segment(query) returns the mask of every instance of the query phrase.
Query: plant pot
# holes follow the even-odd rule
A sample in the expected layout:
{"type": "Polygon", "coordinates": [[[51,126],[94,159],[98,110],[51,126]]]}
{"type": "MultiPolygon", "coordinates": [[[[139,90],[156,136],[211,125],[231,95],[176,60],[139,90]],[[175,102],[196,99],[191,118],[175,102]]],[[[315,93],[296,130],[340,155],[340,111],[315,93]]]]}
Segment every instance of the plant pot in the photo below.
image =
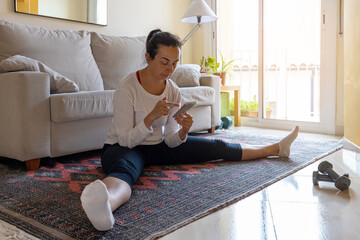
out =
{"type": "Polygon", "coordinates": [[[266,113],[266,117],[268,120],[271,116],[271,114],[272,110],[267,110],[266,113]]]}
{"type": "Polygon", "coordinates": [[[246,117],[257,117],[258,115],[258,111],[256,110],[254,111],[241,111],[241,116],[246,117]]]}
{"type": "MultiPolygon", "coordinates": [[[[244,117],[258,117],[258,110],[254,110],[256,111],[241,111],[241,116],[244,117]]],[[[266,113],[266,118],[270,118],[272,110],[267,110],[266,113]]]]}
{"type": "Polygon", "coordinates": [[[223,73],[214,73],[214,75],[216,75],[220,77],[221,81],[221,85],[225,86],[226,80],[226,72],[221,72],[223,73]]]}

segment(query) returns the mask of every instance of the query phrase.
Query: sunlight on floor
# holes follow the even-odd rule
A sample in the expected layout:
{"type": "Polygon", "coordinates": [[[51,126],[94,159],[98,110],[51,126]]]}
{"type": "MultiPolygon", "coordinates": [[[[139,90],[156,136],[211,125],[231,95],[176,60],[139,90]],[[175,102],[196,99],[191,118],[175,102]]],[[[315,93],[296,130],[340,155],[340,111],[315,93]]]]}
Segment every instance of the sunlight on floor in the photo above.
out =
{"type": "MultiPolygon", "coordinates": [[[[204,240],[213,239],[277,239],[281,240],[296,239],[312,239],[316,240],[329,239],[358,239],[360,232],[358,220],[360,200],[360,162],[357,158],[358,154],[349,150],[340,150],[287,177],[255,194],[186,226],[162,238],[163,240],[190,239],[204,240]],[[341,175],[348,172],[352,181],[349,189],[342,191],[337,190],[333,183],[321,182],[318,187],[312,184],[312,173],[317,169],[319,162],[325,160],[332,162],[335,171],[341,175]]],[[[240,127],[232,130],[239,131],[272,134],[284,134],[284,131],[244,127],[240,127]]],[[[320,134],[300,133],[301,137],[315,137],[319,139],[341,139],[341,137],[320,134]]]]}

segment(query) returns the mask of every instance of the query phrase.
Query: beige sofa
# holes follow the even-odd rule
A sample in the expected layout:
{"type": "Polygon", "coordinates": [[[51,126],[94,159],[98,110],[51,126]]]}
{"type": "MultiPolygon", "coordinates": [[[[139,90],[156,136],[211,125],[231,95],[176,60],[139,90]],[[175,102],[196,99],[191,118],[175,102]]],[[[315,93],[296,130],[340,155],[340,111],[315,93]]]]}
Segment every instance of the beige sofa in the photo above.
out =
{"type": "MultiPolygon", "coordinates": [[[[113,37],[85,31],[51,30],[11,23],[0,19],[0,156],[25,161],[28,169],[33,170],[37,168],[42,157],[56,157],[101,148],[105,140],[112,116],[113,108],[113,93],[119,81],[128,74],[144,66],[145,42],[145,37],[113,37]]],[[[201,76],[195,64],[179,65],[171,78],[178,84],[184,101],[197,100],[197,105],[189,111],[194,117],[194,123],[191,131],[207,130],[212,131],[220,122],[220,82],[217,76],[201,76]]]]}

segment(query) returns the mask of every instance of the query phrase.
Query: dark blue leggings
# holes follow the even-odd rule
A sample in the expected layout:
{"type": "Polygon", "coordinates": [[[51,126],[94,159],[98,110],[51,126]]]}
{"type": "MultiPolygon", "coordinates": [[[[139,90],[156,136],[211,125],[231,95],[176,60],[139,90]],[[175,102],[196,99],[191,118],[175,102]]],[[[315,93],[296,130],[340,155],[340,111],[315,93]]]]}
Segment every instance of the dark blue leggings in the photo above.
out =
{"type": "Polygon", "coordinates": [[[164,142],[154,145],[140,145],[130,149],[126,147],[123,147],[118,144],[110,145],[105,143],[101,157],[101,161],[104,173],[108,176],[116,177],[125,181],[131,186],[134,184],[140,175],[145,165],[161,165],[182,164],[197,163],[220,159],[227,161],[239,161],[242,157],[242,149],[240,144],[226,142],[219,139],[210,139],[192,136],[188,136],[187,141],[174,148],[169,148],[164,142]]]}

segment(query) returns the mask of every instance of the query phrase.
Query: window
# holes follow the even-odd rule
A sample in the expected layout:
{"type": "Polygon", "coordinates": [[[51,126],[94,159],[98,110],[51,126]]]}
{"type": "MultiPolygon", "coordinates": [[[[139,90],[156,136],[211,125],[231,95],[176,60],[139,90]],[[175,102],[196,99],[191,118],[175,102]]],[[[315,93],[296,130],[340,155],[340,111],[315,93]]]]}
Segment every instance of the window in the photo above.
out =
{"type": "Polygon", "coordinates": [[[217,0],[217,14],[219,18],[217,25],[217,49],[228,59],[236,59],[235,68],[231,78],[227,81],[226,85],[241,85],[241,96],[243,124],[248,125],[282,128],[287,128],[291,125],[297,124],[306,130],[315,132],[334,133],[335,129],[336,41],[336,2],[325,0],[261,0],[257,1],[237,0],[229,1],[217,0]],[[249,113],[257,108],[256,114],[249,113]]]}

